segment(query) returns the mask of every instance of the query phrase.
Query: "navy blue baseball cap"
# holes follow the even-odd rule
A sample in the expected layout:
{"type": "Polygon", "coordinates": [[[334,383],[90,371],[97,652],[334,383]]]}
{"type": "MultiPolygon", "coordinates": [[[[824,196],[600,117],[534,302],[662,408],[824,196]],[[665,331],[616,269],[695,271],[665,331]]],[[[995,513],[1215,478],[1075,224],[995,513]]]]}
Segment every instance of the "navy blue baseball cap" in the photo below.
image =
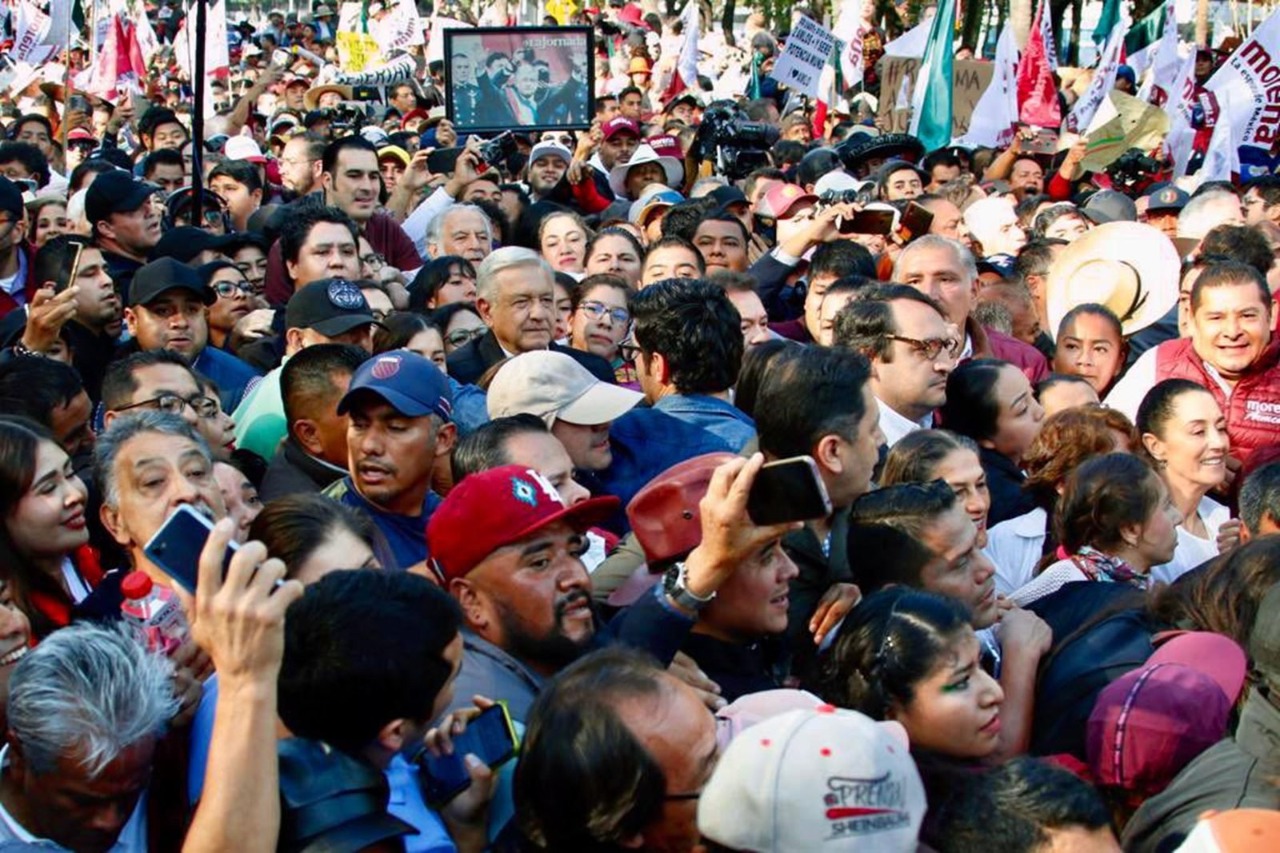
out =
{"type": "Polygon", "coordinates": [[[421,417],[434,414],[446,421],[451,420],[452,394],[448,380],[443,371],[430,360],[411,351],[401,349],[374,356],[362,364],[353,375],[347,392],[338,404],[337,413],[342,416],[349,411],[356,396],[363,393],[374,393],[403,415],[410,417],[421,417]]]}

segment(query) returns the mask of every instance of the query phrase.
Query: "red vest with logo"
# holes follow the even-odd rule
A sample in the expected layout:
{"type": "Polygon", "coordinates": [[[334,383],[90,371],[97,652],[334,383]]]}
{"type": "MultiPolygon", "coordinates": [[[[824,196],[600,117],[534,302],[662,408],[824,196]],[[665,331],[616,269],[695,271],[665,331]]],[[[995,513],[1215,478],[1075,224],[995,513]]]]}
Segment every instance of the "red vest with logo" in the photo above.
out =
{"type": "Polygon", "coordinates": [[[1226,416],[1232,455],[1244,462],[1254,450],[1280,442],[1280,340],[1273,340],[1248,375],[1239,380],[1228,399],[1220,386],[1208,372],[1189,339],[1162,342],[1157,349],[1156,364],[1156,382],[1176,378],[1191,380],[1205,387],[1215,398],[1226,416]]]}

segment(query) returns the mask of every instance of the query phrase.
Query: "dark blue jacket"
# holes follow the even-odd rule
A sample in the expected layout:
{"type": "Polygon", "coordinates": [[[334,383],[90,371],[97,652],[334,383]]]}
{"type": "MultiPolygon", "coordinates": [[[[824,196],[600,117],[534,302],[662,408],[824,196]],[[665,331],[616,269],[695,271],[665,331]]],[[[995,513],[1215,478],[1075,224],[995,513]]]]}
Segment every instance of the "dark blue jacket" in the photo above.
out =
{"type": "Polygon", "coordinates": [[[260,375],[255,369],[235,356],[207,344],[191,365],[194,370],[217,383],[221,393],[221,403],[224,412],[233,412],[239,405],[249,382],[260,375]]]}

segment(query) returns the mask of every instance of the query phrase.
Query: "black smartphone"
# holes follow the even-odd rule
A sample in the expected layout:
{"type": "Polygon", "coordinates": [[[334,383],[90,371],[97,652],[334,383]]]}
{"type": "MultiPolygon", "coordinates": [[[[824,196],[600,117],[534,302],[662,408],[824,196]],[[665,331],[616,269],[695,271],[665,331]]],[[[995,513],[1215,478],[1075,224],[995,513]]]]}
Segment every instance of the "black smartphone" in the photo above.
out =
{"type": "Polygon", "coordinates": [[[841,220],[839,231],[844,234],[889,234],[893,229],[897,211],[887,210],[868,210],[864,209],[856,212],[853,216],[841,220]]]}
{"type": "Polygon", "coordinates": [[[61,293],[75,281],[78,273],[83,246],[78,243],[70,243],[68,249],[54,279],[54,293],[61,293]]]}
{"type": "Polygon", "coordinates": [[[427,159],[427,169],[432,174],[452,174],[456,167],[457,159],[465,149],[464,147],[455,147],[453,148],[438,149],[429,153],[427,159]]]}
{"type": "Polygon", "coordinates": [[[829,496],[814,460],[808,456],[799,456],[765,464],[757,474],[748,497],[747,512],[752,521],[760,526],[818,519],[830,515],[832,508],[829,496]]]}
{"type": "Polygon", "coordinates": [[[453,738],[453,754],[436,757],[424,749],[414,758],[421,769],[422,790],[427,803],[435,808],[444,805],[467,789],[472,783],[464,757],[472,753],[489,767],[495,769],[516,756],[517,740],[515,729],[506,705],[498,703],[482,712],[469,722],[464,733],[453,738]]]}
{"type": "Polygon", "coordinates": [[[916,202],[912,201],[901,215],[898,230],[898,234],[904,242],[908,242],[929,232],[934,217],[933,213],[916,202]]]}
{"type": "MultiPolygon", "coordinates": [[[[214,521],[188,505],[182,505],[170,515],[144,548],[145,555],[189,593],[195,595],[199,570],[200,556],[214,525],[214,521]]],[[[224,557],[224,571],[239,547],[232,540],[224,557]]]]}

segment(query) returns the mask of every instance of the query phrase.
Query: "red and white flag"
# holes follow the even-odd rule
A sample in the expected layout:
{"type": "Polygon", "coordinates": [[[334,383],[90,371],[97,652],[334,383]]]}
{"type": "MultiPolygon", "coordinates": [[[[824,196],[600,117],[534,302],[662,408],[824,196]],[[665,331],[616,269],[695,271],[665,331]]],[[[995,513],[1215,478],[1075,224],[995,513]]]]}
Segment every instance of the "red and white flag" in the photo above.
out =
{"type": "Polygon", "coordinates": [[[1059,128],[1062,119],[1057,90],[1045,43],[1043,21],[1046,4],[1042,2],[1037,12],[1037,17],[1031,29],[1026,47],[1019,62],[1017,73],[1017,84],[1019,120],[1027,125],[1046,128],[1059,128]]]}
{"type": "Polygon", "coordinates": [[[661,99],[666,102],[697,85],[697,67],[700,27],[699,4],[695,2],[688,2],[681,16],[683,40],[672,77],[661,99]]]}

